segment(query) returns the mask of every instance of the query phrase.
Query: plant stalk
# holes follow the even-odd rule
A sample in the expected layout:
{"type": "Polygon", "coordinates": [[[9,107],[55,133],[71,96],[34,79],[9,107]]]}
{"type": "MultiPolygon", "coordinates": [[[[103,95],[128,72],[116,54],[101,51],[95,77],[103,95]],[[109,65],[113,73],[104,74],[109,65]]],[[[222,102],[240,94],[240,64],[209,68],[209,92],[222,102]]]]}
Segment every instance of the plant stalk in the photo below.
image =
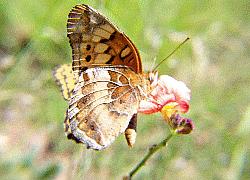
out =
{"type": "Polygon", "coordinates": [[[158,144],[154,145],[151,147],[150,147],[148,152],[144,157],[135,167],[129,174],[126,178],[123,179],[131,179],[145,164],[151,156],[159,150],[164,147],[166,147],[166,146],[168,142],[174,135],[175,134],[171,133],[167,136],[167,138],[163,140],[158,144]]]}

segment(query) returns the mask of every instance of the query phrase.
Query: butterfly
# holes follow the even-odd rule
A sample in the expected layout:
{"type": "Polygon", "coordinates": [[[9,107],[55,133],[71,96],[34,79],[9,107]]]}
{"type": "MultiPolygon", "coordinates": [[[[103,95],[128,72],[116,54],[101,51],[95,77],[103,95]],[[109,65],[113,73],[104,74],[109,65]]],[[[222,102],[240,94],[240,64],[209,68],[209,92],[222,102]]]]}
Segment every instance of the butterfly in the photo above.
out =
{"type": "Polygon", "coordinates": [[[125,135],[128,145],[131,146],[135,143],[137,120],[137,110],[141,101],[147,98],[147,95],[150,90],[150,80],[148,76],[143,73],[141,59],[138,51],[130,39],[105,17],[89,6],[84,4],[80,5],[76,5],[70,12],[68,16],[67,27],[67,34],[72,50],[72,65],[61,65],[54,69],[54,76],[57,80],[58,85],[61,86],[63,96],[68,102],[69,107],[66,112],[66,117],[64,123],[65,132],[68,138],[74,140],[78,143],[84,143],[89,148],[97,150],[101,150],[107,148],[121,133],[125,133],[125,135]]]}

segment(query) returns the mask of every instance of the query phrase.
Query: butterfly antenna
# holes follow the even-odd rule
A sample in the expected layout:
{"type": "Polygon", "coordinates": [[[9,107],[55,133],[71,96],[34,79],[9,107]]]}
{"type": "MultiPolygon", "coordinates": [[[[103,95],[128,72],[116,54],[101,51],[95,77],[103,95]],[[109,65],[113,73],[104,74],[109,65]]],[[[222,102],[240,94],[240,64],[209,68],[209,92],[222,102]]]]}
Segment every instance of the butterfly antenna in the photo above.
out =
{"type": "Polygon", "coordinates": [[[166,60],[170,57],[184,44],[191,38],[187,37],[184,41],[175,48],[167,57],[162,60],[154,67],[152,72],[153,72],[166,60]]]}

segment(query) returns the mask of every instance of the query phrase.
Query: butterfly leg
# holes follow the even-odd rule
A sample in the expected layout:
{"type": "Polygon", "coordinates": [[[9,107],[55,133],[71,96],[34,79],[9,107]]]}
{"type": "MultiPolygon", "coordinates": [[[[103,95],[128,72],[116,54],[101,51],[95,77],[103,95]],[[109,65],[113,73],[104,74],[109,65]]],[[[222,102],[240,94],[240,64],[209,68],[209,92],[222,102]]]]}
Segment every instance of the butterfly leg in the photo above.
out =
{"type": "Polygon", "coordinates": [[[136,140],[136,135],[137,119],[137,114],[134,114],[131,119],[127,128],[125,131],[125,135],[127,142],[128,146],[131,147],[133,146],[136,140]]]}

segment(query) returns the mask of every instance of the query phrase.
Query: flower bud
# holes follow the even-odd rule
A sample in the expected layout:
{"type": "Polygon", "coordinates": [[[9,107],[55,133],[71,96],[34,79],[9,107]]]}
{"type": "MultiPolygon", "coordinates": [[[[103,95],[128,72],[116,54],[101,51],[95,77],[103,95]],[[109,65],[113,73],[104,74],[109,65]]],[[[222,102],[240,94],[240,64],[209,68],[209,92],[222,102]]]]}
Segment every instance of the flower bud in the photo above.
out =
{"type": "Polygon", "coordinates": [[[170,118],[168,119],[168,123],[173,131],[178,134],[187,134],[191,133],[194,128],[194,125],[191,119],[186,118],[182,117],[178,114],[172,114],[170,118]]]}

